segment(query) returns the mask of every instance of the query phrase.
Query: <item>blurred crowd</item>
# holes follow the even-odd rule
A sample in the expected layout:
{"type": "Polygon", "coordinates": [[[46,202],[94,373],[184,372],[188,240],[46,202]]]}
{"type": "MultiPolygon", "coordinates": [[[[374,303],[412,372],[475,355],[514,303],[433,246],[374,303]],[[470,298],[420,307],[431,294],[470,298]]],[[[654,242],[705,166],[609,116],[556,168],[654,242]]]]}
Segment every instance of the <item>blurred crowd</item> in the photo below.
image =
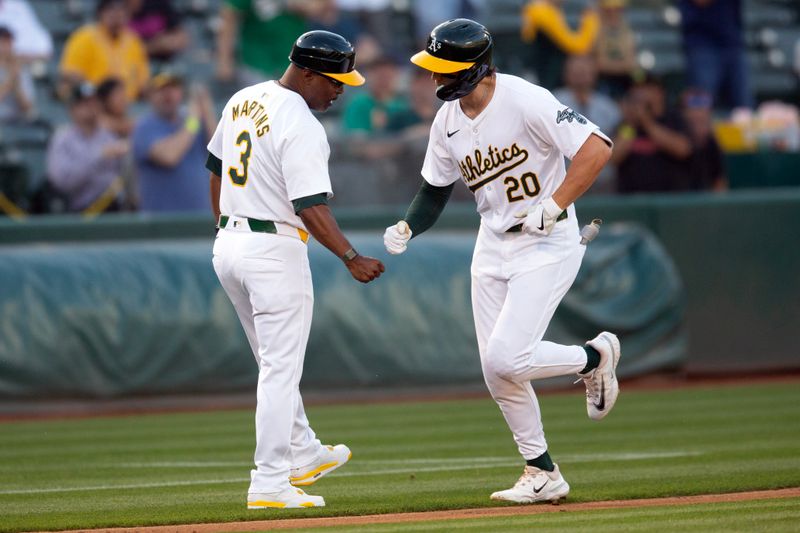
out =
{"type": "MultiPolygon", "coordinates": [[[[343,103],[322,119],[331,136],[333,177],[337,168],[360,184],[350,200],[369,204],[405,202],[416,188],[431,122],[439,106],[430,77],[423,70],[412,68],[407,57],[425,42],[428,32],[439,22],[458,16],[491,21],[492,0],[410,0],[404,13],[406,25],[398,24],[397,3],[390,0],[220,0],[206,18],[212,35],[207,74],[198,74],[187,57],[197,42],[180,13],[194,0],[64,0],[63,4],[91,3],[85,23],[76,25],[59,47],[36,12],[49,0],[0,0],[0,214],[78,212],[90,215],[119,210],[150,212],[209,212],[204,147],[213,132],[224,101],[239,87],[279,77],[287,64],[287,54],[297,36],[310,29],[326,29],[341,34],[356,45],[358,67],[368,80],[365,87],[348,91],[343,103]],[[36,91],[33,74],[44,69],[49,92],[36,91]],[[41,152],[13,149],[43,143],[41,152]]],[[[605,194],[726,189],[723,144],[731,142],[729,133],[747,131],[765,114],[784,129],[798,133],[797,107],[789,104],[757,106],[749,75],[742,0],[676,0],[686,70],[679,84],[670,83],[642,67],[635,29],[628,21],[626,0],[587,1],[577,17],[566,12],[562,0],[519,1],[517,42],[513,49],[496,47],[495,58],[500,70],[520,75],[552,91],[561,102],[589,118],[615,140],[613,159],[590,192],[605,194]]],[[[787,135],[771,140],[771,149],[797,150],[800,139],[787,135]]],[[[795,62],[800,73],[800,34],[795,62]]]]}

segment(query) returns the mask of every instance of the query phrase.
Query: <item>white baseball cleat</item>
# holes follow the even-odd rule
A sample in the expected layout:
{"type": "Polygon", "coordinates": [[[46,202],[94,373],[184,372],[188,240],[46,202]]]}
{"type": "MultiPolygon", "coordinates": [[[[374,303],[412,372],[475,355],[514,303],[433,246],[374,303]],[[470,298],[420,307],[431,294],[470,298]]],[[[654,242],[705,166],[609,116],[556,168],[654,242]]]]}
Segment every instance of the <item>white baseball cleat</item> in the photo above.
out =
{"type": "Polygon", "coordinates": [[[248,498],[247,505],[248,509],[289,509],[319,507],[324,507],[325,503],[324,498],[320,496],[307,495],[302,489],[291,487],[282,491],[273,493],[248,493],[248,498]]]}
{"type": "Polygon", "coordinates": [[[352,456],[350,449],[345,444],[338,444],[334,446],[323,445],[318,452],[316,459],[310,463],[301,467],[293,468],[290,471],[290,484],[297,486],[306,486],[311,485],[324,476],[332,472],[349,461],[352,456]]]}
{"type": "Polygon", "coordinates": [[[599,420],[605,417],[615,405],[619,392],[619,386],[615,371],[621,355],[621,348],[617,336],[612,333],[605,331],[586,343],[595,349],[601,354],[601,359],[597,368],[585,374],[578,374],[585,384],[588,416],[594,420],[599,420]]]}
{"type": "Polygon", "coordinates": [[[491,495],[491,499],[521,503],[532,503],[546,501],[556,503],[568,495],[570,488],[568,484],[562,476],[557,464],[552,472],[548,472],[535,467],[526,465],[523,474],[511,489],[495,492],[491,495]]]}

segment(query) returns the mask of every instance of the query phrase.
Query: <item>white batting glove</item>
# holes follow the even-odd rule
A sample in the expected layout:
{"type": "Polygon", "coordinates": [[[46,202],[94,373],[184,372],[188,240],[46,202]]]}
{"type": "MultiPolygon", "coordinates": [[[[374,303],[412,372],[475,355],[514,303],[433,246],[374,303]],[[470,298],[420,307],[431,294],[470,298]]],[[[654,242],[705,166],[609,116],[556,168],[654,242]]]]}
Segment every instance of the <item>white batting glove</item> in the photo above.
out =
{"type": "Polygon", "coordinates": [[[384,234],[384,244],[389,254],[396,255],[400,254],[406,251],[408,242],[412,236],[412,232],[407,224],[403,219],[396,224],[387,228],[384,234]]]}
{"type": "Polygon", "coordinates": [[[522,231],[531,235],[537,235],[546,236],[550,234],[556,222],[558,217],[564,210],[551,198],[547,198],[526,211],[517,213],[514,217],[521,218],[525,218],[522,228],[522,231]]]}

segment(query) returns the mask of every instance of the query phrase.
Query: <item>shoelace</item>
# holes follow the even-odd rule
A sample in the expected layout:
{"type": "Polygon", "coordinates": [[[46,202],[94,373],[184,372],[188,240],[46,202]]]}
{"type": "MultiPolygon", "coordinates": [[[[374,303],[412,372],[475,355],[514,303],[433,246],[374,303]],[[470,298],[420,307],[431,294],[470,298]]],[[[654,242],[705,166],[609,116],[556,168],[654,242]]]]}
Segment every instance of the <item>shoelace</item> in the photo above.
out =
{"type": "Polygon", "coordinates": [[[525,470],[515,485],[515,488],[523,488],[534,483],[534,478],[539,474],[532,474],[525,470]]]}
{"type": "Polygon", "coordinates": [[[583,381],[586,387],[586,395],[588,399],[593,400],[599,397],[599,392],[596,380],[593,380],[596,368],[591,374],[585,377],[580,377],[572,384],[577,384],[583,381]]]}
{"type": "Polygon", "coordinates": [[[524,488],[528,485],[532,484],[534,476],[526,472],[524,472],[515,485],[515,488],[524,488]]]}

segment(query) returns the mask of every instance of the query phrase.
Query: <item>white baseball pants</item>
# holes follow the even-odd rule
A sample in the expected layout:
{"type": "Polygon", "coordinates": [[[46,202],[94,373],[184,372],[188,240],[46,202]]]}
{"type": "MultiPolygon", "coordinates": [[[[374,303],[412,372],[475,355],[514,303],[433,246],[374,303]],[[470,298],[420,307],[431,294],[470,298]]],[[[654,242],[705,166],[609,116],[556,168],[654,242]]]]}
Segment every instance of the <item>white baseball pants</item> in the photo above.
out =
{"type": "Polygon", "coordinates": [[[250,493],[269,493],[289,488],[290,467],[307,464],[314,460],[321,445],[308,423],[299,389],[313,309],[313,287],[306,246],[301,240],[281,235],[251,232],[247,229],[238,230],[220,229],[213,249],[213,264],[221,284],[235,308],[259,367],[255,424],[256,432],[255,469],[251,471],[250,493]]]}
{"type": "Polygon", "coordinates": [[[588,358],[582,346],[565,346],[542,340],[554,312],[576,277],[584,253],[574,216],[557,224],[550,236],[543,238],[532,237],[522,232],[497,234],[481,226],[478,236],[471,267],[473,312],[484,379],[492,396],[500,408],[518,446],[520,454],[526,459],[536,458],[547,450],[538,401],[530,380],[577,373],[585,367],[588,358]]]}

